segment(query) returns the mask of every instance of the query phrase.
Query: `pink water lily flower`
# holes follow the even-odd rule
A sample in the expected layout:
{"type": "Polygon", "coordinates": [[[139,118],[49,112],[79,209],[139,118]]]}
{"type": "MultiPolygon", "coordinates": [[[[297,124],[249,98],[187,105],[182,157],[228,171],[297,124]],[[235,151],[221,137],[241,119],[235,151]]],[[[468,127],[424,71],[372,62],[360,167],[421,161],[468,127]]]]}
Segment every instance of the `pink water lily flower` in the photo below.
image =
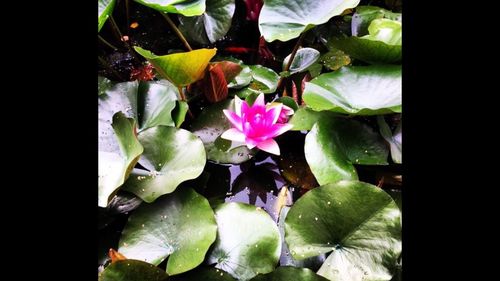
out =
{"type": "Polygon", "coordinates": [[[291,108],[281,103],[277,102],[271,102],[273,103],[268,103],[266,107],[269,109],[270,108],[276,106],[282,106],[281,110],[277,123],[284,123],[288,122],[289,117],[294,114],[294,110],[291,108]]]}
{"type": "MultiPolygon", "coordinates": [[[[222,110],[233,126],[234,127],[222,133],[221,138],[239,142],[245,143],[249,149],[256,147],[267,152],[280,156],[280,149],[274,138],[293,128],[291,124],[277,123],[282,113],[284,105],[280,103],[273,103],[266,105],[264,99],[264,94],[260,94],[255,101],[251,107],[244,101],[235,96],[235,112],[227,110],[222,110]]],[[[286,111],[285,118],[290,111],[286,111]]],[[[287,107],[289,110],[293,110],[287,107]]]]}

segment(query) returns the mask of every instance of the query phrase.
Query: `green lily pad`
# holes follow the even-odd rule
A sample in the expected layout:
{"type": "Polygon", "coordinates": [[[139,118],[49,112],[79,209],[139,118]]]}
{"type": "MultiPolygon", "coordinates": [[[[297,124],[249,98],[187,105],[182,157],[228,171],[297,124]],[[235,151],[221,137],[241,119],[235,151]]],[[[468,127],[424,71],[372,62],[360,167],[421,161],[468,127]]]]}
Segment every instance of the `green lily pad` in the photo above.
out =
{"type": "Polygon", "coordinates": [[[285,223],[286,241],[290,248],[292,255],[296,258],[307,258],[323,253],[331,252],[327,259],[317,273],[331,280],[350,280],[354,281],[369,280],[390,280],[393,274],[389,268],[394,268],[401,253],[401,214],[399,208],[389,195],[381,189],[366,183],[355,181],[341,181],[337,183],[326,185],[313,189],[297,200],[288,213],[285,223]]]}
{"type": "Polygon", "coordinates": [[[211,252],[208,258],[208,263],[227,272],[239,280],[248,280],[258,274],[271,272],[277,264],[281,253],[281,241],[278,228],[271,217],[263,210],[252,205],[240,203],[225,203],[218,206],[215,210],[218,232],[217,239],[211,252]]]}
{"type": "Polygon", "coordinates": [[[332,48],[330,51],[322,55],[319,60],[323,65],[331,70],[337,70],[344,66],[349,65],[351,62],[351,58],[342,51],[338,49],[332,48]]]}
{"type": "Polygon", "coordinates": [[[274,93],[277,88],[279,77],[279,75],[271,69],[260,65],[249,65],[252,73],[252,81],[248,87],[253,90],[259,91],[263,93],[274,93]]]}
{"type": "Polygon", "coordinates": [[[382,116],[377,116],[377,120],[380,130],[382,137],[388,142],[390,146],[391,156],[394,163],[402,163],[402,121],[400,121],[393,134],[385,121],[382,116]]]}
{"type": "Polygon", "coordinates": [[[242,64],[239,65],[243,68],[242,69],[238,75],[228,84],[228,88],[235,89],[239,89],[249,85],[253,78],[252,73],[252,71],[249,66],[242,64]]]}
{"type": "Polygon", "coordinates": [[[293,98],[286,96],[282,96],[284,97],[280,97],[274,101],[282,103],[285,105],[291,108],[295,111],[297,111],[299,108],[297,104],[293,98]]]}
{"type": "Polygon", "coordinates": [[[173,193],[162,197],[151,204],[142,204],[130,217],[122,233],[119,244],[119,252],[128,258],[139,259],[157,265],[169,256],[166,272],[170,275],[175,275],[192,269],[202,263],[210,245],[215,241],[217,228],[213,211],[205,198],[189,188],[182,188],[173,193]]]}
{"type": "Polygon", "coordinates": [[[202,172],[206,162],[205,150],[200,139],[187,130],[163,126],[156,126],[143,131],[139,134],[138,138],[140,142],[144,147],[144,151],[138,163],[148,170],[134,169],[131,175],[122,188],[133,193],[148,203],[152,202],[162,195],[170,193],[174,191],[180,183],[198,177],[202,172]]]}
{"type": "Polygon", "coordinates": [[[172,112],[172,118],[174,121],[176,127],[179,128],[185,120],[185,117],[189,109],[189,106],[187,102],[183,101],[177,101],[177,102],[176,106],[172,112]]]}
{"type": "Polygon", "coordinates": [[[99,88],[98,105],[99,121],[100,127],[105,127],[106,123],[109,123],[114,113],[121,111],[129,118],[133,118],[138,121],[140,131],[159,125],[171,126],[175,126],[173,118],[180,119],[184,118],[185,112],[180,111],[175,116],[173,112],[178,100],[178,91],[176,87],[167,80],[154,81],[150,81],[114,83],[105,78],[99,78],[99,88]]]}
{"type": "Polygon", "coordinates": [[[235,0],[206,0],[206,11],[201,16],[189,17],[181,17],[181,24],[179,28],[183,34],[185,34],[188,38],[192,39],[198,43],[203,44],[215,43],[218,40],[225,36],[231,26],[232,19],[235,9],[235,0]]]}
{"type": "Polygon", "coordinates": [[[380,41],[376,41],[358,37],[348,37],[344,38],[338,38],[330,40],[332,45],[348,54],[352,57],[362,61],[374,64],[381,63],[397,63],[401,62],[402,56],[402,49],[401,45],[389,45],[380,41]]]}
{"type": "Polygon", "coordinates": [[[326,114],[325,117],[321,117],[306,136],[304,148],[306,160],[312,172],[320,185],[331,183],[341,180],[355,180],[359,178],[353,164],[378,165],[387,165],[388,149],[380,135],[368,126],[355,120],[336,117],[330,117],[326,114]]]}
{"type": "Polygon", "coordinates": [[[109,265],[99,276],[99,281],[166,281],[169,277],[165,271],[153,265],[139,260],[128,259],[124,260],[117,261],[109,265]]]}
{"type": "Polygon", "coordinates": [[[313,126],[318,120],[327,115],[331,116],[333,118],[337,116],[337,114],[332,112],[326,111],[320,111],[322,112],[315,111],[310,108],[303,106],[296,110],[294,114],[290,120],[289,123],[293,125],[292,130],[298,131],[307,130],[311,130],[313,126]]]}
{"type": "Polygon", "coordinates": [[[370,63],[397,63],[401,61],[402,55],[402,24],[398,21],[386,19],[374,19],[368,27],[369,34],[362,37],[356,37],[332,38],[327,44],[329,48],[334,47],[340,49],[355,58],[370,63]]]}
{"type": "Polygon", "coordinates": [[[281,281],[285,280],[290,281],[327,281],[329,280],[317,274],[313,271],[307,268],[299,268],[287,266],[283,267],[278,267],[277,269],[270,273],[259,275],[252,279],[252,281],[281,281]]]}
{"type": "Polygon", "coordinates": [[[402,13],[394,13],[388,10],[379,7],[373,6],[356,6],[356,12],[353,14],[351,22],[351,32],[353,36],[363,36],[368,34],[368,27],[373,20],[377,19],[384,18],[401,21],[402,13]]]}
{"type": "Polygon", "coordinates": [[[136,46],[134,47],[135,51],[148,60],[162,76],[170,81],[178,87],[183,87],[202,79],[209,62],[216,53],[216,49],[200,49],[187,52],[177,53],[168,55],[158,56],[149,51],[136,46]]]}
{"type": "MultiPolygon", "coordinates": [[[[320,56],[320,52],[315,49],[311,48],[300,48],[297,52],[291,65],[288,71],[292,74],[304,71],[306,70],[317,61],[320,56]]],[[[291,54],[284,59],[283,64],[283,70],[288,63],[290,59],[291,54]]]]}
{"type": "Polygon", "coordinates": [[[303,95],[303,99],[307,105],[315,111],[328,110],[336,112],[360,115],[376,115],[396,112],[401,113],[402,90],[401,79],[401,66],[395,65],[374,65],[370,66],[359,66],[343,67],[337,71],[323,74],[306,83],[303,95]]]}
{"type": "Polygon", "coordinates": [[[132,168],[134,167],[143,151],[143,147],[139,142],[135,134],[136,127],[134,119],[128,118],[121,112],[118,112],[112,116],[112,124],[104,122],[99,122],[99,132],[100,132],[98,156],[99,163],[98,180],[98,206],[102,207],[106,207],[118,189],[128,177],[132,168]]]}
{"type": "Polygon", "coordinates": [[[239,164],[249,160],[255,155],[255,151],[250,150],[243,144],[236,147],[232,146],[231,141],[221,139],[220,136],[225,131],[233,127],[232,126],[223,113],[222,109],[227,109],[234,111],[234,100],[225,100],[211,105],[203,110],[192,124],[191,128],[191,132],[199,137],[205,146],[206,152],[208,159],[217,163],[224,163],[239,164]]]}
{"type": "Polygon", "coordinates": [[[141,4],[162,12],[173,13],[180,14],[186,16],[198,16],[204,13],[206,8],[205,4],[205,0],[134,0],[141,4]]]}
{"type": "Polygon", "coordinates": [[[183,274],[173,276],[168,280],[175,281],[237,281],[231,275],[224,271],[216,268],[208,267],[199,267],[183,274]]]}
{"type": "Polygon", "coordinates": [[[259,28],[260,32],[264,37],[266,41],[271,42],[275,40],[286,41],[296,38],[303,32],[317,25],[325,23],[334,16],[340,15],[344,10],[355,7],[359,4],[359,0],[299,0],[291,2],[287,0],[266,0],[260,13],[259,20],[259,28]]]}
{"type": "Polygon", "coordinates": [[[106,21],[112,13],[115,5],[116,0],[98,0],[98,32],[99,32],[106,21]]]}

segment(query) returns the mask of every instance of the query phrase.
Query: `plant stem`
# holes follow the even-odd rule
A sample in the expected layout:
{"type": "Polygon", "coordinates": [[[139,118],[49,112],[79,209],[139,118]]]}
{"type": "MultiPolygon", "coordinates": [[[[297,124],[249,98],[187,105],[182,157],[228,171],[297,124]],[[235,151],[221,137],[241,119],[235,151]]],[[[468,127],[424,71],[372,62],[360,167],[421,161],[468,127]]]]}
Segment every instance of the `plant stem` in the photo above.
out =
{"type": "Polygon", "coordinates": [[[109,47],[116,51],[119,49],[107,41],[100,35],[98,33],[98,37],[101,41],[103,43],[109,47]]]}
{"type": "Polygon", "coordinates": [[[170,26],[172,28],[179,38],[183,43],[186,48],[190,51],[192,51],[192,49],[191,47],[181,32],[170,18],[167,13],[161,12],[160,12],[166,20],[170,26]]]}
{"type": "MultiPolygon", "coordinates": [[[[290,56],[290,58],[286,66],[285,67],[284,71],[288,71],[291,65],[298,50],[301,44],[303,39],[306,32],[302,32],[294,47],[290,56]]],[[[279,89],[284,79],[285,78],[281,77],[278,82],[277,89],[279,89]]]]}
{"type": "Polygon", "coordinates": [[[123,39],[122,33],[121,32],[114,19],[112,15],[110,15],[109,18],[110,21],[112,26],[115,33],[118,37],[119,41],[122,41],[123,39]]]}
{"type": "Polygon", "coordinates": [[[126,16],[127,30],[130,30],[129,12],[129,0],[125,0],[125,4],[126,16]]]}
{"type": "MultiPolygon", "coordinates": [[[[182,87],[179,86],[178,88],[179,94],[180,92],[181,101],[185,101],[187,104],[187,100],[183,92],[182,87]]],[[[192,119],[194,119],[194,115],[193,114],[190,110],[188,106],[188,111],[187,111],[189,115],[192,119]]]]}

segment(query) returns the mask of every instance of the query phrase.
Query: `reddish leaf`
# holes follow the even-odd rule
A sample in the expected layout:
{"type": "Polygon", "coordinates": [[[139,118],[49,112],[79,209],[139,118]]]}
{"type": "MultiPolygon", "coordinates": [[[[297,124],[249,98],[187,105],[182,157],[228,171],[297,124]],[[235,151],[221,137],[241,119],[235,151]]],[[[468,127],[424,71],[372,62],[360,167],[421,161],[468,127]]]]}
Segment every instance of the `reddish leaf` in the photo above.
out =
{"type": "Polygon", "coordinates": [[[227,83],[227,81],[231,81],[241,72],[242,68],[239,64],[229,61],[223,61],[219,62],[216,62],[211,65],[220,65],[221,68],[224,74],[225,79],[227,83]]]}
{"type": "Polygon", "coordinates": [[[204,78],[202,82],[203,84],[201,88],[205,96],[209,102],[213,103],[224,100],[228,95],[228,91],[227,84],[221,64],[208,65],[208,70],[205,74],[204,78]]]}
{"type": "Polygon", "coordinates": [[[263,36],[260,37],[258,52],[259,56],[259,63],[261,64],[265,64],[266,61],[272,61],[274,60],[274,56],[270,50],[267,46],[267,44],[263,36]]]}
{"type": "Polygon", "coordinates": [[[126,257],[115,250],[111,248],[110,248],[108,252],[108,255],[111,260],[111,263],[113,263],[120,260],[124,260],[128,259],[126,257]]]}

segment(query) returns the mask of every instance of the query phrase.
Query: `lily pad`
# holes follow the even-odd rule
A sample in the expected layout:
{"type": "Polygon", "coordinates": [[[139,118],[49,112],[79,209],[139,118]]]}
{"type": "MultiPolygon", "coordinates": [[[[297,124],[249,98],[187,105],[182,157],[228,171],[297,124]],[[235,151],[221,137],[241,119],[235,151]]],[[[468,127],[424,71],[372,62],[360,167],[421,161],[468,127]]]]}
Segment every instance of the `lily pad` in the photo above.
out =
{"type": "Polygon", "coordinates": [[[169,277],[165,271],[153,265],[143,261],[130,259],[113,262],[99,275],[99,281],[166,281],[169,277]]]}
{"type": "Polygon", "coordinates": [[[199,267],[195,269],[180,275],[173,276],[168,280],[175,281],[237,281],[231,275],[224,271],[216,268],[210,267],[199,267]]]}
{"type": "Polygon", "coordinates": [[[305,156],[312,172],[320,185],[331,183],[341,180],[355,180],[359,178],[353,164],[387,165],[388,149],[380,135],[368,126],[355,120],[342,118],[338,117],[334,118],[326,116],[320,118],[306,137],[304,146],[305,156]]]}
{"type": "Polygon", "coordinates": [[[180,183],[198,177],[202,172],[206,162],[205,150],[200,139],[187,130],[164,126],[156,126],[143,131],[138,136],[140,142],[144,147],[144,151],[138,163],[148,170],[135,169],[122,188],[133,193],[148,203],[152,202],[162,195],[170,193],[174,191],[180,183]]]}
{"type": "Polygon", "coordinates": [[[204,13],[206,8],[205,4],[205,0],[134,0],[141,4],[162,12],[181,14],[185,16],[198,16],[204,13]]]}
{"type": "Polygon", "coordinates": [[[115,5],[116,0],[98,0],[98,32],[99,32],[106,21],[112,13],[115,5]]]}
{"type": "Polygon", "coordinates": [[[372,21],[368,28],[369,34],[362,37],[354,37],[335,38],[329,41],[327,44],[330,48],[333,47],[340,49],[355,58],[370,63],[397,63],[401,61],[402,55],[402,26],[400,22],[387,19],[377,19],[372,21]]]}
{"type": "Polygon", "coordinates": [[[206,69],[210,60],[216,53],[216,49],[200,49],[187,52],[177,53],[168,55],[158,56],[147,50],[137,47],[133,47],[140,55],[144,57],[152,64],[162,77],[166,78],[178,87],[186,86],[203,78],[206,69]]]}
{"type": "Polygon", "coordinates": [[[249,85],[253,78],[252,75],[252,71],[249,66],[239,63],[242,68],[242,69],[234,79],[228,83],[228,88],[239,89],[249,85]]]}
{"type": "Polygon", "coordinates": [[[300,107],[294,114],[290,120],[289,123],[293,125],[292,130],[298,131],[307,130],[311,130],[313,126],[318,120],[327,115],[331,116],[333,119],[336,115],[337,117],[336,113],[325,111],[320,111],[322,112],[315,111],[310,108],[306,107],[300,107]]]}
{"type": "Polygon", "coordinates": [[[331,280],[350,280],[354,281],[369,280],[390,280],[394,272],[388,269],[394,268],[401,253],[401,213],[395,202],[385,191],[370,184],[356,181],[340,181],[340,182],[323,186],[313,189],[297,200],[288,213],[285,223],[286,241],[290,248],[292,255],[296,258],[305,258],[324,253],[332,252],[317,273],[331,280]]]}
{"type": "Polygon", "coordinates": [[[176,87],[167,80],[154,81],[150,81],[114,83],[105,78],[100,78],[98,102],[99,124],[100,128],[105,128],[115,113],[121,111],[129,118],[133,118],[138,121],[139,127],[139,131],[159,125],[174,126],[174,118],[179,121],[184,118],[185,114],[182,110],[174,114],[174,109],[178,100],[178,91],[176,87]]]}
{"type": "Polygon", "coordinates": [[[178,189],[175,193],[162,197],[151,204],[143,204],[131,215],[122,233],[119,244],[119,252],[128,258],[139,259],[157,265],[169,256],[166,272],[170,275],[175,275],[190,270],[201,264],[211,244],[215,241],[217,228],[213,211],[205,198],[189,188],[178,189]]]}
{"type": "Polygon", "coordinates": [[[208,159],[217,163],[224,163],[239,164],[251,159],[256,152],[249,149],[244,145],[242,144],[236,147],[232,146],[231,141],[227,141],[220,138],[223,132],[233,127],[232,126],[223,113],[222,109],[229,109],[234,111],[234,100],[226,100],[212,105],[204,109],[199,115],[193,123],[191,127],[191,132],[199,137],[205,146],[206,152],[208,159]]]}
{"type": "Polygon", "coordinates": [[[218,40],[225,36],[231,26],[232,19],[235,9],[235,0],[206,0],[206,11],[201,16],[189,17],[182,17],[179,28],[181,32],[198,43],[203,44],[215,43],[218,40]]]}
{"type": "Polygon", "coordinates": [[[272,218],[263,210],[254,206],[241,203],[226,203],[218,206],[215,210],[218,232],[217,239],[211,252],[208,258],[208,264],[216,264],[215,267],[224,270],[236,278],[242,280],[248,280],[258,274],[271,272],[277,264],[281,253],[281,241],[278,228],[272,218]]]}
{"type": "MultiPolygon", "coordinates": [[[[306,70],[317,61],[320,56],[320,52],[315,49],[311,48],[300,48],[297,52],[291,65],[288,71],[292,74],[304,71],[306,70]]],[[[283,64],[283,70],[288,63],[290,59],[291,54],[284,59],[283,64]]]]}
{"type": "Polygon", "coordinates": [[[277,88],[279,77],[279,75],[271,69],[260,65],[249,65],[250,69],[252,73],[252,81],[248,87],[253,90],[259,91],[263,93],[274,93],[277,88]]]}
{"type": "Polygon", "coordinates": [[[278,267],[277,269],[270,273],[259,275],[252,279],[252,281],[281,281],[285,280],[290,281],[327,281],[329,280],[317,274],[313,271],[307,268],[299,268],[286,266],[284,267],[278,267]]]}
{"type": "Polygon", "coordinates": [[[357,66],[343,67],[337,71],[323,74],[306,83],[303,95],[303,99],[307,105],[315,111],[328,110],[336,112],[360,115],[376,115],[396,112],[401,113],[402,90],[401,77],[401,66],[395,65],[373,65],[371,66],[357,66]]]}
{"type": "Polygon", "coordinates": [[[325,23],[334,16],[340,15],[344,10],[355,7],[359,4],[359,0],[299,0],[291,2],[287,0],[266,0],[260,13],[259,20],[259,28],[260,32],[264,37],[266,41],[271,42],[275,40],[286,41],[296,38],[303,32],[317,25],[325,23]]]}
{"type": "Polygon", "coordinates": [[[99,122],[99,133],[100,131],[98,161],[99,159],[98,184],[98,206],[102,207],[106,207],[115,193],[128,177],[132,169],[137,162],[143,150],[143,146],[139,142],[135,134],[136,127],[134,119],[126,117],[121,111],[113,115],[112,124],[103,122],[99,122]]]}
{"type": "Polygon", "coordinates": [[[332,48],[330,51],[322,55],[319,60],[323,65],[331,70],[337,70],[344,66],[349,65],[351,62],[351,58],[342,51],[338,49],[332,48]]]}
{"type": "Polygon", "coordinates": [[[402,13],[394,13],[388,10],[379,7],[373,6],[356,6],[356,12],[353,14],[351,22],[351,32],[353,36],[363,36],[368,34],[368,27],[373,20],[377,19],[384,18],[401,21],[402,13]]]}

